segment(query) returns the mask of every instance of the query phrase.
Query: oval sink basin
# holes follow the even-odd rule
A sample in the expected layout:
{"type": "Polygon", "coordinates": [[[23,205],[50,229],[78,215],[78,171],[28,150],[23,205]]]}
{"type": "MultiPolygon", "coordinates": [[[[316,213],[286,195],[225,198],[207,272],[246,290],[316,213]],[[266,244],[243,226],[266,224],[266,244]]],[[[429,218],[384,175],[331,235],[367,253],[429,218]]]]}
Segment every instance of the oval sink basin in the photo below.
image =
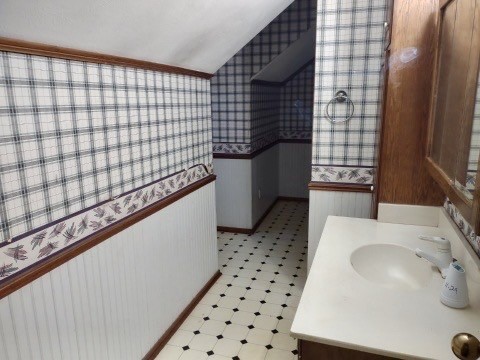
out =
{"type": "Polygon", "coordinates": [[[351,263],[356,272],[367,280],[388,288],[403,290],[415,290],[426,286],[430,280],[433,272],[431,265],[425,261],[417,257],[413,251],[404,247],[391,244],[370,244],[356,249],[351,255],[351,263]]]}

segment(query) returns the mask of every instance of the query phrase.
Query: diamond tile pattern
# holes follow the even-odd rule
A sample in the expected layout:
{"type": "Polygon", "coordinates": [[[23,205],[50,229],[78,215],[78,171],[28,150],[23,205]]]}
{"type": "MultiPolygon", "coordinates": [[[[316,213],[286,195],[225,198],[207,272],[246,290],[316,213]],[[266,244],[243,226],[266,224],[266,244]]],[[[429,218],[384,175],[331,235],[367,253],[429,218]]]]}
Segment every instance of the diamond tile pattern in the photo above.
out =
{"type": "Polygon", "coordinates": [[[158,356],[156,360],[179,360],[194,355],[201,359],[233,359],[237,360],[268,359],[297,359],[296,340],[289,336],[289,332],[298,303],[306,278],[307,233],[308,203],[281,201],[276,205],[255,234],[251,235],[218,232],[219,263],[222,275],[212,287],[158,356]]]}

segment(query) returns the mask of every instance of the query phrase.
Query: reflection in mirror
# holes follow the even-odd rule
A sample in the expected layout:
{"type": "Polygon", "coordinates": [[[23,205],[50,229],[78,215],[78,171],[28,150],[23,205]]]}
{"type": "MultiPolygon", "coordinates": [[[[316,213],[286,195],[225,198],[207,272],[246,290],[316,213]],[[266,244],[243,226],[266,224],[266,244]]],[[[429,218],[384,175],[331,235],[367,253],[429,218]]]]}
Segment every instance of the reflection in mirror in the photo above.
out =
{"type": "MultiPolygon", "coordinates": [[[[446,120],[445,111],[447,103],[449,86],[448,85],[451,72],[451,65],[453,54],[453,38],[455,26],[456,8],[456,1],[448,6],[444,11],[442,24],[441,41],[437,78],[438,77],[435,112],[435,117],[431,156],[435,162],[441,166],[444,170],[442,158],[445,158],[445,152],[453,148],[452,146],[447,147],[443,146],[445,142],[445,131],[444,129],[446,120]]],[[[447,172],[446,170],[447,175],[454,175],[447,172]]]]}
{"type": "Polygon", "coordinates": [[[480,153],[480,82],[479,74],[480,60],[480,0],[446,0],[439,2],[440,7],[438,26],[438,43],[434,76],[434,89],[431,106],[427,157],[426,165],[430,173],[462,216],[464,220],[472,226],[476,234],[480,235],[480,187],[476,187],[478,164],[480,153]]]}
{"type": "Polygon", "coordinates": [[[473,117],[472,130],[469,153],[468,164],[465,187],[467,190],[468,198],[473,199],[473,192],[475,188],[478,165],[479,158],[480,154],[480,90],[478,86],[480,86],[480,78],[477,85],[477,90],[475,100],[475,104],[473,117]]]}
{"type": "MultiPolygon", "coordinates": [[[[466,200],[470,202],[473,200],[477,174],[477,167],[480,151],[480,101],[479,80],[479,61],[480,47],[479,42],[473,40],[478,38],[478,28],[473,21],[473,30],[470,44],[469,66],[466,81],[464,85],[465,89],[465,97],[463,107],[462,119],[458,126],[461,128],[461,135],[458,144],[457,157],[457,161],[454,180],[455,188],[461,192],[466,200]]],[[[470,17],[475,19],[474,11],[470,17]]]]}
{"type": "MultiPolygon", "coordinates": [[[[472,42],[472,35],[474,31],[474,16],[475,2],[457,0],[449,3],[444,10],[443,16],[438,69],[438,87],[436,99],[435,118],[431,156],[450,179],[458,179],[461,184],[465,183],[465,172],[467,165],[468,153],[458,154],[462,144],[462,137],[468,133],[468,142],[470,137],[471,123],[472,118],[468,119],[466,112],[466,103],[469,93],[467,84],[474,65],[471,60],[472,42]],[[464,166],[463,172],[458,172],[459,166],[464,166]]],[[[477,74],[475,73],[474,86],[476,87],[477,74]]]]}

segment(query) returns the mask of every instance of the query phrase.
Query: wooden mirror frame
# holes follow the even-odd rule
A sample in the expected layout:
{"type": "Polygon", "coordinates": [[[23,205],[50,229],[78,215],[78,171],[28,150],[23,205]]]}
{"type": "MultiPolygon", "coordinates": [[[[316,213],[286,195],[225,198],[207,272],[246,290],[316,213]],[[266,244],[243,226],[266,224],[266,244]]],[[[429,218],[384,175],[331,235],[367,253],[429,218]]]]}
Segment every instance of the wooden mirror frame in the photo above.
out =
{"type": "MultiPolygon", "coordinates": [[[[437,14],[436,31],[435,61],[433,75],[433,88],[430,106],[427,143],[427,153],[425,164],[430,174],[439,185],[449,199],[457,208],[460,213],[473,228],[476,235],[480,235],[480,181],[476,181],[472,199],[467,198],[455,185],[455,181],[449,177],[445,171],[434,161],[431,155],[433,147],[433,138],[435,123],[437,96],[439,85],[439,79],[441,36],[442,30],[444,9],[454,0],[440,0],[437,14]]],[[[467,91],[476,93],[477,81],[478,77],[480,50],[480,4],[477,4],[475,11],[475,19],[478,19],[477,24],[473,29],[472,44],[473,48],[470,54],[470,61],[477,61],[476,67],[469,67],[467,81],[467,91]]],[[[462,115],[466,120],[471,122],[473,119],[473,111],[465,111],[462,115]]],[[[468,108],[474,108],[475,96],[472,100],[467,98],[465,103],[468,108]]],[[[480,180],[480,160],[479,158],[477,169],[476,179],[480,180]]],[[[458,149],[462,152],[462,156],[465,156],[465,149],[458,149]]]]}

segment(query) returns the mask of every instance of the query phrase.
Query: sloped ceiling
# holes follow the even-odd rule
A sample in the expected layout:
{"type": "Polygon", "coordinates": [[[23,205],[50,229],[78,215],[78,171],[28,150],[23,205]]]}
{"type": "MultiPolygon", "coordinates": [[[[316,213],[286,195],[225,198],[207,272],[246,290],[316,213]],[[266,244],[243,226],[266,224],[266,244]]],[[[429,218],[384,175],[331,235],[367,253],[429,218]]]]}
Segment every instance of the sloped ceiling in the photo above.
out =
{"type": "Polygon", "coordinates": [[[309,30],[304,32],[301,36],[280,54],[276,57],[256,74],[252,78],[251,80],[259,80],[273,82],[283,82],[305,64],[314,58],[315,54],[315,50],[316,28],[310,28],[309,30]]]}
{"type": "Polygon", "coordinates": [[[149,61],[212,73],[217,70],[291,3],[294,0],[0,0],[0,36],[29,41],[149,61]]]}

